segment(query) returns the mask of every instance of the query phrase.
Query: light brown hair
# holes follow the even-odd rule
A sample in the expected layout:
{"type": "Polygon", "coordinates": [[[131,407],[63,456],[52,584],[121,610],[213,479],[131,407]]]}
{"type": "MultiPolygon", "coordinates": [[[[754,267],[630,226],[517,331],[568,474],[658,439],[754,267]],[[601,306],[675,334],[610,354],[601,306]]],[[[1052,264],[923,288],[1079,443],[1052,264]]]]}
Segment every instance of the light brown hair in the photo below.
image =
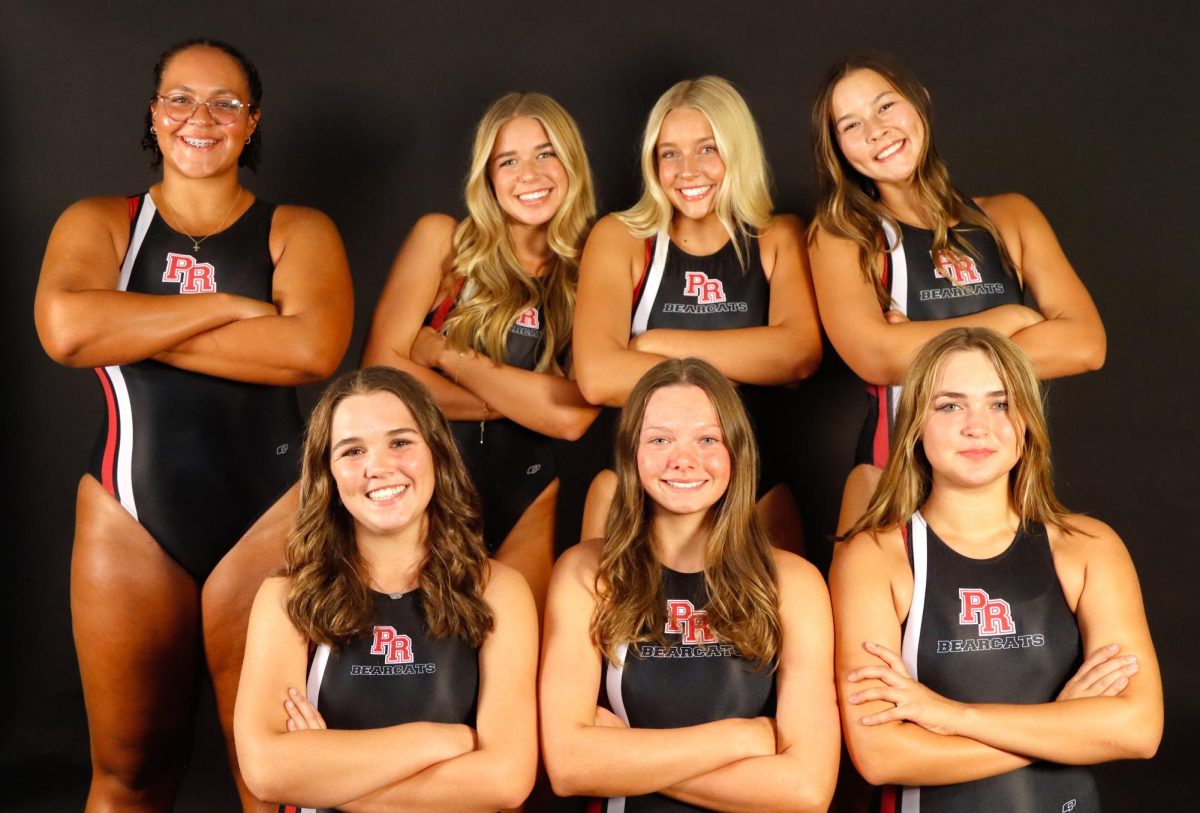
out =
{"type": "Polygon", "coordinates": [[[1021,282],[1020,273],[991,218],[971,204],[952,184],[948,169],[935,148],[932,126],[932,104],[928,92],[913,73],[893,55],[882,52],[860,52],[833,64],[821,80],[812,109],[811,127],[818,192],[817,212],[809,229],[809,242],[817,241],[818,227],[836,236],[853,241],[858,246],[859,266],[865,280],[872,284],[881,307],[887,310],[894,306],[881,280],[880,252],[896,248],[888,245],[881,223],[889,222],[899,242],[901,233],[899,223],[881,203],[875,182],[859,173],[843,155],[838,142],[832,110],[832,96],[839,81],[857,70],[870,70],[882,76],[917,112],[925,131],[924,145],[912,181],[933,233],[932,253],[966,254],[978,258],[978,252],[949,225],[954,221],[984,230],[995,240],[1004,269],[1021,282]]]}
{"type": "Polygon", "coordinates": [[[932,470],[921,443],[925,423],[931,411],[938,380],[949,356],[962,352],[981,352],[999,375],[1006,393],[1010,418],[1019,434],[1018,459],[1009,476],[1010,503],[1024,526],[1036,522],[1074,530],[1065,520],[1067,511],[1054,494],[1049,437],[1039,381],[1027,356],[1011,340],[987,328],[955,328],[938,335],[921,349],[905,377],[895,424],[893,447],[887,465],[865,512],[841,539],[849,538],[862,531],[882,531],[905,523],[927,500],[932,486],[932,470]]]}
{"type": "Polygon", "coordinates": [[[592,636],[606,657],[616,663],[616,648],[623,643],[654,640],[664,643],[665,601],[661,591],[662,567],[654,553],[652,515],[655,504],[647,499],[639,477],[637,454],[646,407],[654,392],[665,387],[693,384],[705,392],[715,408],[732,467],[728,490],[710,509],[710,529],[706,546],[704,572],[709,599],[706,608],[711,629],[719,640],[733,644],[740,654],[764,666],[773,663],[779,649],[781,632],[772,546],[755,513],[758,455],[752,428],[738,393],[723,375],[708,363],[697,358],[667,359],[651,368],[636,384],[621,415],[615,451],[618,486],[608,513],[603,550],[597,576],[598,601],[591,625],[592,636]]]}
{"type": "Polygon", "coordinates": [[[364,563],[355,540],[353,519],[340,500],[331,468],[331,426],[337,407],[349,396],[388,392],[405,403],[433,457],[435,473],[434,491],[425,512],[427,553],[419,575],[420,600],[429,632],[435,638],[457,636],[477,647],[493,626],[492,612],[482,597],[488,576],[488,562],[483,540],[478,497],[445,420],[429,392],[413,377],[389,367],[377,366],[343,374],[328,386],[310,417],[304,446],[298,517],[285,546],[285,575],[291,578],[286,610],[294,625],[314,643],[341,645],[371,629],[375,607],[364,563]]]}

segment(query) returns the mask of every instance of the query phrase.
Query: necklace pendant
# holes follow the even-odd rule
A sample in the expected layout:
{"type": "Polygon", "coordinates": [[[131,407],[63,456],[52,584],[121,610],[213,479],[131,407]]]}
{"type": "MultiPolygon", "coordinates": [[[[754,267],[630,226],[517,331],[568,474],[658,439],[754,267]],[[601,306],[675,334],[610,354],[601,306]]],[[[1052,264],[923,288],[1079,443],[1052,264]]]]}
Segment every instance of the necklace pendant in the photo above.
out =
{"type": "Polygon", "coordinates": [[[197,254],[200,249],[200,245],[198,241],[193,241],[193,254],[197,254]]]}

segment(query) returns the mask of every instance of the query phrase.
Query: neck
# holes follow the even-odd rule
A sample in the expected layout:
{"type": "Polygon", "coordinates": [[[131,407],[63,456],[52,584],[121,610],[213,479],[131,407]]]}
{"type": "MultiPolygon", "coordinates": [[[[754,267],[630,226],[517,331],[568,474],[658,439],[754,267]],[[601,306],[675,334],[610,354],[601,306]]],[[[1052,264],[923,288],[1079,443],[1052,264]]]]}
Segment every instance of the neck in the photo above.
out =
{"type": "Polygon", "coordinates": [[[1020,518],[1011,505],[1007,477],[977,488],[965,488],[940,482],[936,472],[930,494],[921,511],[928,522],[935,527],[943,541],[952,542],[967,548],[988,549],[1000,544],[1007,545],[1020,523],[1020,518]]]}
{"type": "Polygon", "coordinates": [[[516,223],[510,223],[509,231],[518,260],[522,266],[530,276],[537,277],[541,276],[552,253],[549,244],[547,226],[532,226],[516,223]]]}
{"type": "Polygon", "coordinates": [[[192,228],[197,231],[216,228],[218,223],[229,214],[229,220],[233,218],[231,210],[242,191],[237,174],[233,172],[222,176],[200,179],[183,179],[171,174],[165,174],[156,191],[158,197],[165,201],[169,210],[184,222],[176,225],[192,228]]]}
{"type": "Polygon", "coordinates": [[[884,207],[892,213],[895,217],[903,222],[927,228],[929,227],[928,217],[925,209],[917,197],[915,184],[910,180],[902,183],[879,185],[880,201],[884,207]]]}
{"type": "Polygon", "coordinates": [[[420,523],[414,523],[397,535],[377,536],[358,528],[356,532],[356,543],[366,566],[368,575],[373,588],[386,593],[408,592],[417,586],[421,569],[427,557],[426,522],[423,517],[420,523]]]}
{"type": "Polygon", "coordinates": [[[698,254],[712,253],[720,249],[731,238],[714,211],[699,220],[686,217],[677,212],[674,214],[669,231],[671,238],[679,244],[698,254]]]}
{"type": "Polygon", "coordinates": [[[652,519],[656,557],[666,567],[682,572],[697,572],[705,567],[705,553],[711,526],[709,512],[692,515],[678,515],[656,510],[652,519]]]}

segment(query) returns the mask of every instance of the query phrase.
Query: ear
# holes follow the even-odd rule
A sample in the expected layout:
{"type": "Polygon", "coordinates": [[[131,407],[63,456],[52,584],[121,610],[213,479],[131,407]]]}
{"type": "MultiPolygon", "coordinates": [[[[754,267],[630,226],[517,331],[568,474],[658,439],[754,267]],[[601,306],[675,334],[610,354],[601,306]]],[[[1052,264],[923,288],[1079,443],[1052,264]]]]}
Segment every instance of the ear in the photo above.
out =
{"type": "Polygon", "coordinates": [[[257,128],[261,114],[261,110],[257,108],[254,108],[248,112],[248,119],[246,135],[247,139],[253,135],[257,128]]]}

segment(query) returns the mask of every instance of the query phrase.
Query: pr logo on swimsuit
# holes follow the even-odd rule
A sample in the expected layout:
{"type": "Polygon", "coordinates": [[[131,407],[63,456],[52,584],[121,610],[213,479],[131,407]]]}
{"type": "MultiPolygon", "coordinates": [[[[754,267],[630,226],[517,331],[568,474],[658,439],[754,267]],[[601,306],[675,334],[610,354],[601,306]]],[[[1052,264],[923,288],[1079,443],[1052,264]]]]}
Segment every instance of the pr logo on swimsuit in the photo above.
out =
{"type": "Polygon", "coordinates": [[[706,304],[726,301],[726,296],[723,287],[723,282],[719,279],[710,279],[705,272],[685,272],[685,286],[683,296],[695,297],[700,304],[706,304]]]}
{"type": "Polygon", "coordinates": [[[537,330],[540,329],[540,315],[537,307],[530,307],[518,315],[515,324],[519,326],[537,330]]]}
{"type": "Polygon", "coordinates": [[[214,267],[208,263],[199,263],[190,255],[167,253],[166,263],[162,276],[162,282],[178,284],[180,293],[185,294],[212,293],[217,291],[214,275],[214,267]]]}
{"type": "Polygon", "coordinates": [[[384,663],[390,664],[413,663],[412,640],[410,636],[403,634],[398,634],[395,628],[391,626],[375,626],[373,630],[372,643],[370,654],[375,655],[384,655],[384,663]]]}
{"type": "Polygon", "coordinates": [[[664,631],[669,634],[681,634],[681,643],[691,645],[703,645],[716,643],[717,639],[709,629],[707,612],[700,610],[696,610],[691,602],[687,600],[677,600],[667,599],[667,619],[664,631]]]}
{"type": "Polygon", "coordinates": [[[534,464],[527,468],[526,473],[528,475],[532,475],[537,473],[542,468],[542,464],[534,464]]]}
{"type": "Polygon", "coordinates": [[[276,455],[281,455],[286,454],[289,449],[289,444],[285,443],[276,447],[275,451],[276,455]]]}
{"type": "Polygon", "coordinates": [[[942,277],[957,286],[981,283],[982,277],[973,258],[948,250],[940,250],[932,254],[933,265],[936,276],[942,277]]]}
{"type": "Polygon", "coordinates": [[[971,624],[977,625],[981,636],[1013,635],[1016,631],[1009,603],[1002,599],[991,599],[985,590],[960,588],[958,592],[961,604],[959,623],[964,625],[971,624]]]}
{"type": "Polygon", "coordinates": [[[1063,804],[1061,809],[1061,813],[1069,813],[1076,807],[1077,801],[1076,799],[1072,799],[1063,804]]]}

